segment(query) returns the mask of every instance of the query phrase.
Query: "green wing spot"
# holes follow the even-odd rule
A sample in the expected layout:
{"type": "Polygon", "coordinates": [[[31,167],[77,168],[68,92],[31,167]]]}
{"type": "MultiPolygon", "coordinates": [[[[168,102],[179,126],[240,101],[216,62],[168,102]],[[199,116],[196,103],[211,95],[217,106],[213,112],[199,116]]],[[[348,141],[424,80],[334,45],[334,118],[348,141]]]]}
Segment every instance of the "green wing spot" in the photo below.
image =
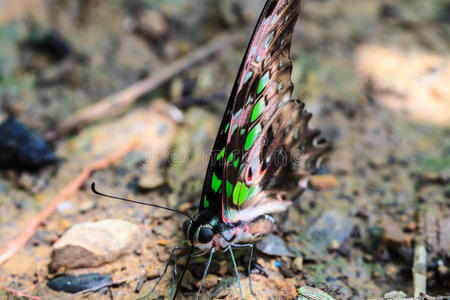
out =
{"type": "Polygon", "coordinates": [[[226,181],[226,193],[227,197],[231,197],[231,196],[233,189],[233,185],[228,181],[226,181]]]}
{"type": "Polygon", "coordinates": [[[218,161],[222,158],[224,157],[225,153],[225,147],[224,147],[217,156],[216,160],[218,161]]]}
{"type": "Polygon", "coordinates": [[[238,205],[239,198],[239,194],[241,187],[241,182],[238,182],[235,187],[233,193],[233,203],[236,205],[238,205]]]}
{"type": "Polygon", "coordinates": [[[255,185],[253,186],[252,186],[246,196],[246,197],[245,201],[246,200],[251,198],[260,192],[261,188],[259,185],[255,185]]]}
{"type": "Polygon", "coordinates": [[[265,109],[266,106],[264,98],[261,98],[256,104],[253,109],[250,122],[253,122],[262,114],[265,109]]]}
{"type": "Polygon", "coordinates": [[[261,131],[261,125],[259,124],[257,124],[249,133],[247,136],[244,149],[247,151],[248,149],[252,147],[256,140],[258,136],[261,131]]]}
{"type": "Polygon", "coordinates": [[[261,78],[259,82],[258,88],[257,90],[257,94],[261,93],[261,91],[265,88],[268,83],[270,79],[270,75],[268,70],[261,78]]]}
{"type": "Polygon", "coordinates": [[[209,201],[208,201],[206,196],[204,196],[204,208],[205,208],[209,207],[209,203],[210,205],[209,201]]]}
{"type": "Polygon", "coordinates": [[[258,62],[259,63],[261,59],[261,56],[258,55],[256,58],[256,62],[258,62]]]}
{"type": "Polygon", "coordinates": [[[274,36],[274,31],[272,31],[267,38],[265,42],[265,48],[268,48],[272,41],[274,36]]]}
{"type": "Polygon", "coordinates": [[[243,162],[240,166],[239,173],[241,173],[244,166],[244,164],[243,162]]]}
{"type": "Polygon", "coordinates": [[[246,196],[248,192],[248,187],[244,184],[242,184],[241,189],[239,196],[239,203],[238,205],[240,206],[245,202],[246,196]]]}
{"type": "Polygon", "coordinates": [[[245,129],[241,129],[240,134],[241,135],[243,135],[245,133],[245,129]]]}
{"type": "Polygon", "coordinates": [[[213,176],[211,186],[215,193],[217,193],[219,189],[221,186],[221,184],[222,180],[218,179],[215,173],[213,171],[213,176]]]}
{"type": "Polygon", "coordinates": [[[238,126],[236,125],[237,124],[233,125],[231,132],[231,134],[232,136],[235,130],[236,130],[238,126]]]}
{"type": "Polygon", "coordinates": [[[226,125],[224,132],[225,134],[228,130],[230,125],[229,121],[226,125]]]}
{"type": "Polygon", "coordinates": [[[248,82],[248,80],[252,77],[253,73],[252,71],[249,71],[246,75],[243,82],[244,84],[248,82]]]}
{"type": "Polygon", "coordinates": [[[231,163],[229,162],[233,161],[233,153],[230,153],[230,154],[227,159],[227,163],[231,163]]]}
{"type": "Polygon", "coordinates": [[[239,158],[240,160],[239,156],[234,162],[233,164],[236,169],[239,163],[239,158]]]}

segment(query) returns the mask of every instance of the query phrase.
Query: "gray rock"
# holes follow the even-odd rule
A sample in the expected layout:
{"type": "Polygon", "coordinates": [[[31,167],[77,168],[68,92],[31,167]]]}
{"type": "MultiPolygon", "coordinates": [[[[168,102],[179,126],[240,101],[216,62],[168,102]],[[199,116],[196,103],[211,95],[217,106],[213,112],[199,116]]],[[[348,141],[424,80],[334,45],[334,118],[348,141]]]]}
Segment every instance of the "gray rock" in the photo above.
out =
{"type": "Polygon", "coordinates": [[[115,219],[107,219],[96,222],[91,222],[74,225],[53,245],[52,260],[51,265],[52,269],[57,270],[61,268],[70,269],[89,267],[96,267],[115,260],[119,257],[132,251],[138,246],[136,241],[139,241],[139,227],[132,223],[123,220],[115,219]]]}
{"type": "Polygon", "coordinates": [[[291,252],[287,247],[283,239],[273,234],[270,234],[265,238],[261,241],[256,244],[256,248],[266,254],[276,256],[281,256],[296,257],[296,255],[291,252]]]}
{"type": "Polygon", "coordinates": [[[310,245],[317,253],[322,254],[332,245],[341,245],[350,235],[354,227],[354,223],[352,219],[337,210],[329,210],[322,215],[309,229],[307,233],[308,237],[307,238],[310,245]]]}

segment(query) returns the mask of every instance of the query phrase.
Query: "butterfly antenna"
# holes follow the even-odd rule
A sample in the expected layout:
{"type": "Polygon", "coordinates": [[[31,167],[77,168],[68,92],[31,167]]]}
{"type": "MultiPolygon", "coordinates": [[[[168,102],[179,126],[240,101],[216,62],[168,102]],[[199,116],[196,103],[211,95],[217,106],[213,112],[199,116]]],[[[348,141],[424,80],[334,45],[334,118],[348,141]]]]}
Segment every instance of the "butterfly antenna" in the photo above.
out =
{"type": "Polygon", "coordinates": [[[95,182],[92,182],[91,187],[92,192],[98,195],[105,197],[119,200],[133,203],[138,204],[154,207],[163,209],[181,214],[187,217],[193,221],[194,221],[192,217],[185,213],[181,211],[174,209],[154,204],[128,199],[110,195],[105,194],[96,190],[95,186],[95,182]]]}
{"type": "Polygon", "coordinates": [[[190,249],[189,255],[188,255],[186,263],[183,268],[180,278],[178,281],[174,295],[172,299],[173,300],[175,299],[179,290],[184,276],[191,258],[194,250],[194,246],[193,245],[190,249]]]}

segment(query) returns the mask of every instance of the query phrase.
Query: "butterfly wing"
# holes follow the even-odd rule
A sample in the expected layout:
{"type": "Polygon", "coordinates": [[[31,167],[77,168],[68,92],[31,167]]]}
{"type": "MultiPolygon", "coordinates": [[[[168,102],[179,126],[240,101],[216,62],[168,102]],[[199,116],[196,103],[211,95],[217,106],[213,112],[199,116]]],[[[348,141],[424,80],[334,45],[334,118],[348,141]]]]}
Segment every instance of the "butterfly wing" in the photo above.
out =
{"type": "MultiPolygon", "coordinates": [[[[207,208],[212,209],[221,209],[223,213],[225,208],[223,201],[226,187],[225,182],[225,161],[230,153],[238,149],[238,144],[230,144],[234,133],[239,124],[243,125],[242,119],[256,103],[256,92],[260,93],[268,84],[270,73],[261,73],[261,70],[269,70],[269,63],[276,59],[280,60],[284,57],[283,61],[287,63],[277,77],[284,80],[285,84],[284,90],[292,90],[292,84],[290,80],[291,65],[289,61],[289,48],[293,27],[298,16],[299,6],[299,0],[269,0],[264,7],[251,38],[237,76],[214,144],[206,174],[199,208],[200,212],[207,208]],[[284,45],[280,49],[276,43],[284,45]]],[[[257,108],[262,109],[262,102],[257,108]]],[[[222,213],[222,219],[226,218],[222,213]]]]}
{"type": "Polygon", "coordinates": [[[293,30],[299,13],[300,1],[269,1],[263,11],[250,44],[239,78],[238,90],[231,115],[228,137],[224,155],[225,165],[222,187],[222,218],[224,222],[234,222],[251,220],[260,215],[285,210],[292,200],[302,192],[310,175],[316,171],[322,160],[322,156],[330,147],[329,143],[318,144],[315,139],[320,131],[308,129],[308,122],[312,116],[306,112],[302,103],[291,99],[293,85],[290,79],[292,66],[289,53],[293,30]]]}
{"type": "Polygon", "coordinates": [[[307,128],[311,115],[305,112],[302,102],[291,100],[293,86],[290,78],[292,66],[289,53],[292,34],[299,12],[300,0],[290,0],[275,1],[269,0],[266,4],[256,26],[240,68],[217,136],[206,177],[200,207],[200,211],[210,207],[222,212],[222,220],[227,223],[251,219],[262,214],[285,210],[293,197],[301,193],[309,176],[317,170],[323,153],[330,147],[327,143],[319,145],[314,141],[320,132],[307,128]]]}

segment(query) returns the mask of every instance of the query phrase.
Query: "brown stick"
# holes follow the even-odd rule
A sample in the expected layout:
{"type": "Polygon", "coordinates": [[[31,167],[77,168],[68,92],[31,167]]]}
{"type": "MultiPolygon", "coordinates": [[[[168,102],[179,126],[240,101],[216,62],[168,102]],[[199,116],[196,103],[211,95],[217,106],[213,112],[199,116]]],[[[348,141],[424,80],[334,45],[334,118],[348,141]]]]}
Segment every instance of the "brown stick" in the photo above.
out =
{"type": "MultiPolygon", "coordinates": [[[[0,285],[0,289],[4,290],[7,293],[14,295],[18,297],[22,297],[28,299],[38,300],[42,300],[42,298],[38,296],[34,296],[26,294],[26,293],[30,288],[27,289],[22,291],[17,291],[1,286],[0,285]]],[[[33,285],[31,288],[31,290],[33,288],[35,287],[33,285]]]]}
{"type": "Polygon", "coordinates": [[[112,115],[119,113],[125,107],[131,104],[140,97],[150,92],[197,62],[202,60],[211,55],[226,48],[239,40],[241,36],[238,32],[233,34],[225,34],[218,37],[185,56],[175,61],[162,70],[151,76],[138,82],[123,90],[107,97],[90,106],[80,110],[54,130],[46,133],[45,137],[51,141],[78,128],[86,124],[102,118],[107,114],[112,115]]]}
{"type": "Polygon", "coordinates": [[[21,234],[8,244],[5,248],[0,251],[0,266],[10,259],[16,253],[23,248],[26,243],[32,236],[39,225],[48,218],[53,213],[57,206],[62,200],[67,198],[76,193],[85,180],[87,180],[89,176],[93,171],[106,168],[112,163],[118,160],[127,154],[137,145],[141,138],[141,134],[137,134],[129,143],[120,148],[109,156],[94,163],[84,168],[82,172],[67,185],[50,203],[46,208],[31,220],[31,221],[21,234]]]}

